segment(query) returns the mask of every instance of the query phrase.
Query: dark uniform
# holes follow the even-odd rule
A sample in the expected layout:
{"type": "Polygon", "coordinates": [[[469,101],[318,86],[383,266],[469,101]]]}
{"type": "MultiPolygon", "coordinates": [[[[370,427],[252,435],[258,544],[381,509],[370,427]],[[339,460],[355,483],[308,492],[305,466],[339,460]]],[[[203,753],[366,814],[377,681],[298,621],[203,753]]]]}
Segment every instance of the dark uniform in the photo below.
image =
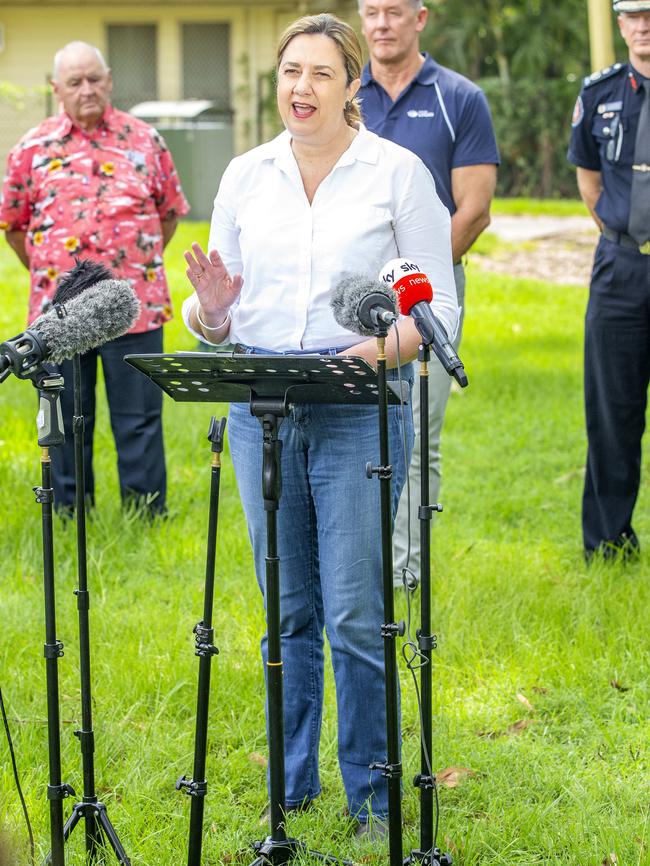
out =
{"type": "Polygon", "coordinates": [[[613,66],[586,78],[575,108],[568,158],[575,166],[602,173],[602,193],[594,210],[605,226],[595,254],[585,325],[585,400],[588,452],[583,502],[583,539],[587,555],[601,548],[606,556],[639,548],[631,521],[640,483],[641,441],[644,430],[650,366],[650,244],[638,244],[628,233],[636,134],[646,87],[650,84],[627,63],[613,66]]]}

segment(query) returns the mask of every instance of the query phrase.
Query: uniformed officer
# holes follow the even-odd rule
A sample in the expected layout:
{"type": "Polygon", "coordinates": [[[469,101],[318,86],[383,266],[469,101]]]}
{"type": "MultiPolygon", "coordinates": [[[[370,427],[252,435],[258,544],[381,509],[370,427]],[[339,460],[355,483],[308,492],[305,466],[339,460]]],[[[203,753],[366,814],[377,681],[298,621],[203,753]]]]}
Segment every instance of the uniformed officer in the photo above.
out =
{"type": "Polygon", "coordinates": [[[640,545],[631,523],[640,483],[641,441],[644,428],[650,365],[650,0],[613,0],[620,30],[629,51],[628,60],[586,77],[575,107],[568,158],[577,168],[578,190],[602,233],[595,255],[585,326],[585,402],[588,448],[582,515],[585,553],[588,559],[598,550],[606,557],[635,553],[640,545]]]}
{"type": "MultiPolygon", "coordinates": [[[[364,123],[370,130],[407,148],[419,156],[432,174],[438,195],[451,214],[451,235],[458,306],[464,306],[465,280],[462,258],[489,223],[490,204],[495,188],[499,155],[487,100],[479,87],[458,73],[439,64],[419,49],[419,36],[427,22],[428,11],[421,0],[359,0],[362,30],[368,46],[370,61],[363,70],[359,92],[364,123]]],[[[401,586],[401,573],[408,559],[410,569],[417,575],[420,569],[419,545],[412,539],[418,535],[418,510],[421,502],[420,479],[421,441],[417,434],[409,471],[410,520],[406,494],[401,497],[393,535],[396,584],[401,586]]],[[[430,503],[437,503],[440,481],[440,436],[452,380],[434,356],[428,370],[430,503]]],[[[419,430],[419,386],[416,382],[412,395],[416,435],[419,430]]],[[[453,345],[457,348],[461,337],[460,328],[453,345]]]]}

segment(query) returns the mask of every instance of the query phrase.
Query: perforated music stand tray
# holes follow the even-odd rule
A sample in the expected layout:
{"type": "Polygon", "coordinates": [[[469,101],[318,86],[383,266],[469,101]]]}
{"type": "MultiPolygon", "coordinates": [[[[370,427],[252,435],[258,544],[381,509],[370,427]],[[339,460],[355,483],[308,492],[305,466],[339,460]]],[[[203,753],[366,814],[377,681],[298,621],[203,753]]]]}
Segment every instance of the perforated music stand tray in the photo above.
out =
{"type": "MultiPolygon", "coordinates": [[[[250,402],[256,398],[284,399],[286,403],[330,403],[373,404],[378,402],[378,374],[365,360],[352,356],[297,355],[271,355],[195,352],[181,352],[173,354],[126,355],[124,360],[154,381],[165,392],[178,402],[250,402]]],[[[398,382],[387,382],[388,404],[408,403],[408,385],[401,390],[398,382]]]]}

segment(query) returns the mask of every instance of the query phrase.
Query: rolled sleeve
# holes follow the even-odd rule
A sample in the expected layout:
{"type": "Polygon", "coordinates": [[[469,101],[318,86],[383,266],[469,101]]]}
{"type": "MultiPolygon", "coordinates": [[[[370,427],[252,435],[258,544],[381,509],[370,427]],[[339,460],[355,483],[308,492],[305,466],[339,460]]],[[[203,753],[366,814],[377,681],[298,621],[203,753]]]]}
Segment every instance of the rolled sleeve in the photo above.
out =
{"type": "Polygon", "coordinates": [[[433,178],[425,166],[418,160],[413,160],[398,208],[394,229],[400,257],[412,259],[429,278],[433,289],[432,308],[441,321],[450,339],[456,333],[459,315],[452,261],[451,234],[451,220],[449,212],[437,195],[433,178]]]}

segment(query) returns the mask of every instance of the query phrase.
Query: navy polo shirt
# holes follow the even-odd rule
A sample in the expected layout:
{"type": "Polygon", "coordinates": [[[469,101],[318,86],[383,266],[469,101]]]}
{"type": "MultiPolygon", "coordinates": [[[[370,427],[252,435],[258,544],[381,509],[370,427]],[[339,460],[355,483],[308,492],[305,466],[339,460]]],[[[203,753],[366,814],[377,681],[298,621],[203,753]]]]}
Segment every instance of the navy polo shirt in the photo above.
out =
{"type": "Polygon", "coordinates": [[[368,129],[416,153],[426,165],[434,178],[438,195],[453,216],[456,209],[451,193],[451,172],[453,168],[482,164],[499,164],[500,160],[487,100],[479,87],[461,75],[437,63],[425,52],[425,60],[417,75],[394,102],[386,92],[372,77],[369,63],[363,69],[359,93],[363,120],[368,129]]]}
{"type": "Polygon", "coordinates": [[[628,229],[632,173],[636,135],[643,98],[643,88],[650,86],[650,82],[634,70],[629,63],[616,65],[586,78],[574,110],[568,159],[573,165],[601,173],[602,191],[595,208],[597,214],[606,226],[615,231],[626,233],[628,229]]]}

